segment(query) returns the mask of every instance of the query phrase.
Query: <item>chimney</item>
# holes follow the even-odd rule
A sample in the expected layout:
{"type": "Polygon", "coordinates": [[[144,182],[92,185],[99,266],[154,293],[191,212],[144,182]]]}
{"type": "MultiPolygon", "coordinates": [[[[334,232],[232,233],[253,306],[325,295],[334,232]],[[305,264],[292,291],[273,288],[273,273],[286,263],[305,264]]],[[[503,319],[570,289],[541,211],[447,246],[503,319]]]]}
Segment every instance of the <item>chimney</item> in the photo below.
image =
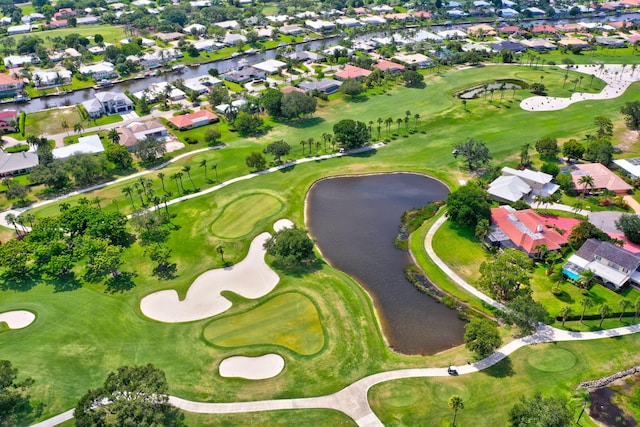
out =
{"type": "Polygon", "coordinates": [[[543,227],[540,223],[536,228],[536,232],[538,233],[542,233],[543,231],[543,227]]]}

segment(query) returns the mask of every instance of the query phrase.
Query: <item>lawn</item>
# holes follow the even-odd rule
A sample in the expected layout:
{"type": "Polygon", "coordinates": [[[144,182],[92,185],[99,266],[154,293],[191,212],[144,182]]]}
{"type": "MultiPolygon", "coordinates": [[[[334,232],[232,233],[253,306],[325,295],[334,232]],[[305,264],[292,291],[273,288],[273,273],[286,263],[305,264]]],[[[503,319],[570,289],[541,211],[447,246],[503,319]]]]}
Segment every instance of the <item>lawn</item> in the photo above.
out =
{"type": "MultiPolygon", "coordinates": [[[[211,319],[181,324],[167,324],[150,321],[141,314],[137,304],[144,295],[164,289],[176,289],[181,296],[200,273],[223,265],[214,248],[223,243],[227,261],[238,262],[245,257],[252,237],[269,230],[276,215],[304,226],[304,197],[313,182],[327,176],[368,172],[415,171],[437,176],[452,186],[468,175],[451,155],[451,145],[469,136],[485,140],[497,165],[516,156],[520,146],[545,136],[564,138],[594,132],[593,117],[610,110],[612,119],[619,121],[619,107],[640,94],[640,85],[634,85],[623,97],[613,100],[582,103],[558,112],[531,113],[518,109],[517,102],[530,94],[525,90],[503,98],[469,100],[466,111],[451,94],[457,90],[501,78],[519,77],[539,82],[540,72],[515,66],[495,66],[428,75],[426,89],[397,88],[351,101],[333,100],[321,103],[315,116],[289,124],[269,123],[268,133],[256,138],[242,138],[233,133],[223,134],[224,148],[194,155],[162,169],[163,181],[155,171],[150,175],[156,195],[172,191],[174,198],[183,190],[169,177],[189,165],[193,185],[185,174],[183,181],[188,192],[213,186],[211,165],[217,164],[220,182],[249,173],[244,158],[253,151],[262,151],[267,144],[283,137],[293,148],[285,161],[303,156],[299,140],[318,139],[341,118],[355,118],[366,122],[387,117],[404,117],[407,110],[420,115],[417,132],[410,133],[401,128],[400,135],[383,148],[362,154],[302,164],[227,186],[211,194],[170,206],[176,228],[168,242],[178,275],[169,282],[154,278],[143,248],[135,244],[125,251],[124,272],[135,272],[133,289],[110,293],[101,284],[63,283],[46,280],[0,283],[0,311],[29,308],[39,315],[34,324],[22,330],[0,332],[3,357],[12,361],[22,373],[36,379],[31,395],[47,404],[43,418],[71,408],[81,394],[103,382],[106,373],[123,364],[152,362],[166,372],[171,393],[184,398],[215,402],[322,395],[334,392],[368,374],[390,369],[463,363],[470,357],[462,347],[425,358],[396,354],[384,344],[370,298],[351,278],[321,262],[291,271],[278,270],[281,280],[274,293],[301,293],[314,304],[324,329],[324,349],[303,358],[286,351],[286,374],[258,382],[220,378],[216,368],[221,360],[242,350],[253,351],[252,346],[225,348],[209,345],[202,337],[211,319]],[[246,218],[242,235],[228,232],[239,223],[224,210],[235,205],[230,212],[246,218]],[[242,196],[257,194],[254,205],[242,204],[242,196]],[[207,180],[204,168],[199,166],[204,159],[209,166],[207,180]],[[283,205],[276,212],[274,199],[283,205]],[[241,208],[252,212],[236,212],[241,208]]],[[[122,191],[132,180],[84,195],[90,198],[101,197],[103,209],[128,213],[139,206],[139,199],[132,202],[122,191]]],[[[273,314],[258,308],[275,295],[254,302],[230,295],[235,305],[224,316],[238,316],[255,310],[265,322],[273,314]]],[[[550,95],[561,93],[564,70],[545,70],[544,79],[550,95]]],[[[401,408],[412,421],[425,416],[424,386],[414,395],[421,397],[415,409],[401,408]]],[[[580,343],[579,355],[604,353],[602,343],[580,343]]],[[[508,386],[520,377],[514,376],[487,385],[508,394],[508,386]]],[[[428,380],[442,383],[442,391],[447,392],[465,378],[428,380]]],[[[57,203],[33,210],[38,217],[58,213],[57,203]]],[[[251,420],[271,420],[251,414],[228,416],[245,425],[251,420]]],[[[489,409],[471,404],[465,414],[483,416],[489,409]]],[[[638,347],[636,338],[629,337],[611,343],[638,347]]],[[[428,275],[439,284],[443,275],[429,266],[428,275]]],[[[412,249],[419,248],[418,235],[427,231],[422,227],[411,241],[412,249]]],[[[428,264],[421,249],[415,253],[421,265],[428,264]]],[[[483,392],[483,405],[499,395],[483,392]]],[[[573,375],[558,386],[575,387],[573,375]]],[[[471,256],[465,253],[454,261],[461,264],[471,256]]],[[[62,117],[45,118],[58,126],[62,117]]],[[[623,360],[618,349],[611,360],[623,360]]],[[[447,241],[439,250],[455,247],[447,241]]],[[[394,410],[388,410],[384,417],[396,416],[394,410]]],[[[248,343],[256,342],[255,336],[246,338],[248,343]]],[[[465,239],[452,232],[450,238],[465,239]]],[[[222,322],[225,317],[216,317],[213,322],[222,322]]],[[[469,240],[462,246],[471,251],[469,240]]],[[[66,202],[77,203],[77,195],[66,202]]]]}
{"type": "Polygon", "coordinates": [[[224,239],[238,239],[247,235],[260,223],[266,222],[276,219],[276,215],[284,209],[284,203],[276,195],[265,193],[251,193],[243,195],[239,195],[237,199],[228,204],[219,216],[215,219],[211,225],[211,233],[214,235],[224,239]],[[251,209],[259,205],[261,210],[251,209]]]}
{"type": "Polygon", "coordinates": [[[33,135],[37,136],[47,134],[54,134],[73,131],[74,124],[84,121],[76,107],[66,107],[62,108],[53,109],[32,113],[27,115],[26,124],[26,135],[33,135]],[[66,123],[66,127],[62,126],[66,123]]]}
{"type": "Polygon", "coordinates": [[[94,35],[99,34],[103,36],[105,42],[114,43],[126,37],[122,26],[110,25],[93,25],[83,26],[64,28],[38,32],[34,32],[26,34],[21,34],[10,36],[16,40],[16,44],[21,39],[28,35],[31,36],[38,36],[44,40],[48,37],[50,38],[59,37],[63,38],[69,34],[76,33],[91,40],[94,35]]]}
{"type": "MultiPolygon", "coordinates": [[[[456,426],[503,426],[508,424],[507,419],[509,409],[516,403],[520,396],[529,396],[538,391],[545,396],[563,397],[568,399],[577,419],[581,406],[581,401],[574,398],[574,388],[580,382],[601,377],[637,364],[640,360],[640,356],[634,349],[640,345],[640,337],[635,335],[599,342],[593,341],[534,345],[521,349],[499,364],[480,373],[446,378],[417,378],[387,382],[373,387],[369,393],[369,400],[373,410],[386,426],[415,425],[416,419],[427,426],[449,426],[453,415],[447,404],[449,397],[454,394],[461,396],[465,407],[459,411],[456,426]]],[[[582,417],[582,426],[596,426],[588,417],[582,417]]]]}

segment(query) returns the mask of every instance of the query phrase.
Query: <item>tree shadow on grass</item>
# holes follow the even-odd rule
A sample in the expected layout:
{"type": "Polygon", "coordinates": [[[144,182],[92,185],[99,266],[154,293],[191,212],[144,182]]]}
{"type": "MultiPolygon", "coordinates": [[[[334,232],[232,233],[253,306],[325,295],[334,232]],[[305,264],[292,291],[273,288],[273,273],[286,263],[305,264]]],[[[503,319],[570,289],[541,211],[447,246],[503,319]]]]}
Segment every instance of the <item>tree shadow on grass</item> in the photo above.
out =
{"type": "Polygon", "coordinates": [[[27,274],[23,276],[8,277],[4,278],[0,283],[0,290],[4,291],[9,290],[19,292],[25,292],[30,290],[38,284],[34,278],[27,274]]]}
{"type": "Polygon", "coordinates": [[[515,373],[511,360],[508,356],[505,359],[494,365],[483,370],[482,372],[492,377],[497,378],[504,378],[513,376],[515,373]]]}
{"type": "Polygon", "coordinates": [[[62,292],[66,292],[76,290],[81,288],[82,284],[78,278],[76,277],[74,272],[70,272],[51,282],[55,293],[62,292]]]}
{"type": "Polygon", "coordinates": [[[304,129],[316,126],[324,122],[326,120],[321,117],[311,117],[291,122],[286,123],[287,126],[292,127],[298,129],[304,129]]]}
{"type": "Polygon", "coordinates": [[[121,272],[118,276],[114,277],[109,277],[105,283],[105,292],[110,293],[122,293],[132,289],[136,286],[132,279],[138,275],[136,273],[126,272],[121,272]]]}
{"type": "Polygon", "coordinates": [[[364,158],[369,158],[374,156],[377,154],[377,150],[375,149],[371,149],[373,150],[369,150],[358,153],[350,154],[351,157],[364,158]]]}
{"type": "Polygon", "coordinates": [[[347,101],[355,103],[361,103],[365,102],[369,100],[369,97],[364,95],[360,95],[351,98],[347,101]]]}
{"type": "Polygon", "coordinates": [[[559,295],[555,295],[556,298],[561,301],[567,304],[571,304],[575,303],[575,299],[569,294],[565,291],[563,290],[561,294],[559,295]]]}
{"type": "Polygon", "coordinates": [[[311,274],[322,269],[324,262],[319,259],[314,257],[313,259],[305,260],[293,265],[286,264],[282,262],[275,260],[273,262],[273,267],[279,271],[289,276],[299,278],[309,274],[311,274]]]}

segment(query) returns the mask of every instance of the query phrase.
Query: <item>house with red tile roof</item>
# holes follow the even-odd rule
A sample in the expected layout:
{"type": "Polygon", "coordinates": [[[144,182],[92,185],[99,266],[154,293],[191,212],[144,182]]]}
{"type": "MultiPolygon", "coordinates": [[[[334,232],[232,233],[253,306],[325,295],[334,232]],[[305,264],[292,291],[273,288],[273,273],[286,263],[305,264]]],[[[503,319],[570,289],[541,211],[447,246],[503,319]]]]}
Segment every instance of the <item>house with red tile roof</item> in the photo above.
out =
{"type": "Polygon", "coordinates": [[[57,19],[60,18],[67,18],[71,17],[76,16],[77,13],[71,8],[62,8],[53,14],[53,18],[57,19]]]}
{"type": "Polygon", "coordinates": [[[559,31],[555,28],[549,25],[542,25],[538,26],[534,26],[531,32],[535,34],[557,34],[559,31]]]}
{"type": "Polygon", "coordinates": [[[218,116],[215,114],[207,110],[201,110],[196,112],[188,114],[173,117],[168,120],[174,127],[180,130],[190,129],[206,125],[214,122],[218,120],[218,116]]]}
{"type": "Polygon", "coordinates": [[[0,131],[7,132],[15,132],[17,123],[18,114],[17,110],[11,110],[8,109],[0,111],[0,131]]]}
{"type": "Polygon", "coordinates": [[[0,73],[0,96],[5,96],[16,95],[24,86],[24,81],[9,74],[0,73]]]}
{"type": "Polygon", "coordinates": [[[499,28],[499,32],[503,33],[504,34],[525,34],[527,31],[520,28],[521,27],[515,26],[506,26],[499,28]]]}
{"type": "Polygon", "coordinates": [[[626,194],[633,188],[621,178],[615,174],[605,166],[599,163],[592,163],[590,164],[576,164],[571,172],[572,178],[575,186],[578,191],[586,191],[607,189],[618,194],[626,194]],[[590,176],[593,180],[593,186],[586,186],[581,181],[584,176],[590,176]]]}
{"type": "Polygon", "coordinates": [[[531,209],[517,210],[509,206],[502,206],[491,209],[492,228],[485,239],[486,243],[496,247],[516,249],[524,252],[533,257],[540,253],[540,247],[544,245],[547,251],[556,251],[567,244],[568,235],[562,235],[551,225],[547,224],[546,220],[531,209]]]}
{"type": "Polygon", "coordinates": [[[621,0],[620,3],[621,4],[625,6],[632,7],[640,7],[640,0],[621,0]]]}
{"type": "Polygon", "coordinates": [[[580,25],[573,23],[570,23],[566,24],[560,24],[556,25],[556,29],[557,29],[564,32],[574,32],[572,31],[580,32],[584,30],[584,29],[585,28],[580,25]]]}
{"type": "Polygon", "coordinates": [[[413,15],[419,18],[428,19],[432,17],[432,16],[431,12],[427,11],[416,11],[413,15]]]}
{"type": "Polygon", "coordinates": [[[405,70],[405,66],[394,62],[382,59],[377,63],[373,67],[382,71],[397,72],[403,71],[405,70]]]}
{"type": "Polygon", "coordinates": [[[345,80],[350,78],[358,80],[366,77],[370,75],[372,71],[358,67],[350,65],[345,65],[344,69],[336,73],[334,77],[345,80]]]}

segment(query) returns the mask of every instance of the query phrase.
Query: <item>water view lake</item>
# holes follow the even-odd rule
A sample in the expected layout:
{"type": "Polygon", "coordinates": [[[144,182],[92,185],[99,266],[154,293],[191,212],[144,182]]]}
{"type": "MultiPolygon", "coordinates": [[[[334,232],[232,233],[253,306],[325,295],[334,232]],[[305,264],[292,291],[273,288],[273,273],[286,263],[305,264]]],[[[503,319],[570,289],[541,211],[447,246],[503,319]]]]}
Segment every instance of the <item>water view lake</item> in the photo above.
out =
{"type": "Polygon", "coordinates": [[[432,201],[445,199],[449,191],[441,182],[425,176],[407,173],[398,173],[324,179],[315,183],[308,194],[307,225],[324,256],[332,265],[354,277],[371,295],[381,320],[384,333],[391,347],[399,352],[407,354],[432,354],[463,343],[464,323],[457,318],[457,313],[420,292],[404,277],[403,268],[412,263],[409,254],[396,248],[392,243],[398,232],[401,215],[407,209],[423,206],[432,201]]]}

